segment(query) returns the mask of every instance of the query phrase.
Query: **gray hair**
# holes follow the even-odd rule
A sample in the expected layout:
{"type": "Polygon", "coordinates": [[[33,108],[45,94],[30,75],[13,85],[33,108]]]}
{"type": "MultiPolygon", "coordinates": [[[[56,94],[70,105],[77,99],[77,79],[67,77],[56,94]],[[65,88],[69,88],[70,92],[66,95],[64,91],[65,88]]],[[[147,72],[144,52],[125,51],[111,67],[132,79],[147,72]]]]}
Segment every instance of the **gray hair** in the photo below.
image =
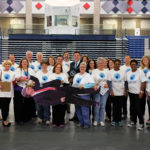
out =
{"type": "Polygon", "coordinates": [[[33,52],[31,51],[27,51],[26,53],[26,57],[28,53],[32,53],[33,56],[33,52]]]}
{"type": "Polygon", "coordinates": [[[80,68],[82,64],[83,65],[86,67],[87,65],[85,62],[81,62],[80,64],[80,68]]]}
{"type": "Polygon", "coordinates": [[[97,64],[100,60],[101,61],[104,63],[104,58],[102,57],[98,57],[97,60],[97,64]]]}
{"type": "Polygon", "coordinates": [[[40,54],[43,56],[42,52],[37,52],[36,57],[40,54]]]}

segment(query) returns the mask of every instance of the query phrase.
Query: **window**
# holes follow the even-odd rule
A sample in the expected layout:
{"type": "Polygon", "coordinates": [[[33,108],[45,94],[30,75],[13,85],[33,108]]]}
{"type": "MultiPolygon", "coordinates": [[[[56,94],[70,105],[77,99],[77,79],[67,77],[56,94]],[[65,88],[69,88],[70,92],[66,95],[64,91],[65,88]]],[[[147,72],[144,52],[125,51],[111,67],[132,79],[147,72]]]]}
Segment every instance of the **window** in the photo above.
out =
{"type": "Polygon", "coordinates": [[[55,18],[55,26],[68,26],[69,25],[68,22],[69,18],[68,20],[69,16],[67,15],[56,15],[55,18]]]}

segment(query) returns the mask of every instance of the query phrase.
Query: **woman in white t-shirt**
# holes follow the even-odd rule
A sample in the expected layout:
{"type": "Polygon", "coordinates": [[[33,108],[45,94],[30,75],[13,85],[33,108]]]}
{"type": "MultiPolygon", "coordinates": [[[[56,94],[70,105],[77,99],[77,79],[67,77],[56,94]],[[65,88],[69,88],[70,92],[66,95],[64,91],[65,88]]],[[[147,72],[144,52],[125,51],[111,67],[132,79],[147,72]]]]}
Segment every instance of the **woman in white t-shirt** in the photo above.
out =
{"type": "MultiPolygon", "coordinates": [[[[73,85],[71,86],[76,87],[77,87],[81,89],[84,88],[90,88],[94,87],[94,81],[92,77],[89,73],[86,72],[86,66],[87,66],[85,62],[82,62],[79,67],[80,71],[80,73],[77,73],[74,77],[73,81],[73,85]]],[[[89,128],[90,126],[89,108],[90,107],[76,105],[76,112],[79,122],[79,126],[86,128],[89,128]]],[[[87,102],[91,98],[89,94],[79,94],[79,96],[83,99],[87,100],[87,102]]]]}
{"type": "Polygon", "coordinates": [[[87,70],[88,68],[88,72],[91,76],[93,72],[96,68],[96,64],[95,60],[89,60],[87,70]]]}
{"type": "MultiPolygon", "coordinates": [[[[145,76],[147,76],[147,73],[150,72],[150,58],[147,56],[143,56],[140,63],[141,65],[139,69],[144,72],[145,76]]],[[[146,94],[144,90],[143,98],[141,99],[143,99],[142,102],[142,109],[143,117],[145,115],[145,111],[146,101],[146,94]]],[[[150,108],[149,110],[150,106],[150,103],[148,99],[147,101],[149,116],[149,118],[146,123],[149,124],[150,124],[150,108]]]]}
{"type": "Polygon", "coordinates": [[[29,67],[29,63],[27,59],[26,58],[22,58],[19,65],[18,69],[15,72],[15,76],[17,84],[16,84],[14,88],[15,92],[14,101],[14,108],[15,120],[16,124],[20,125],[31,120],[35,112],[35,106],[33,98],[29,98],[23,97],[21,93],[23,88],[25,88],[28,81],[29,81],[30,75],[34,75],[34,71],[30,68],[29,67]]]}
{"type": "Polygon", "coordinates": [[[3,91],[3,89],[5,85],[0,85],[0,102],[2,113],[3,126],[8,127],[12,124],[8,122],[7,123],[7,119],[9,112],[9,105],[12,97],[14,97],[13,82],[15,80],[15,76],[13,72],[9,70],[11,69],[10,68],[12,64],[10,60],[5,60],[3,63],[4,70],[3,68],[0,72],[0,81],[3,82],[7,82],[11,85],[9,85],[10,87],[10,91],[3,91]]]}
{"type": "Polygon", "coordinates": [[[142,109],[142,99],[145,87],[146,78],[144,72],[137,69],[138,63],[136,60],[131,60],[130,64],[131,66],[131,71],[127,72],[126,76],[127,86],[126,86],[128,90],[130,101],[130,124],[129,122],[128,127],[131,127],[136,125],[137,121],[137,117],[138,117],[140,125],[138,129],[139,130],[143,130],[144,128],[144,121],[142,109]]]}
{"type": "Polygon", "coordinates": [[[98,68],[94,70],[93,75],[92,75],[94,79],[96,85],[95,86],[95,90],[99,92],[96,94],[95,95],[95,101],[99,103],[99,105],[96,105],[94,109],[94,121],[93,125],[96,126],[99,124],[104,127],[105,126],[104,122],[104,118],[105,108],[106,102],[109,94],[108,81],[108,72],[105,68],[104,70],[104,65],[105,63],[104,58],[99,57],[97,60],[97,66],[98,68]]]}
{"type": "Polygon", "coordinates": [[[114,62],[114,69],[112,70],[110,70],[109,75],[108,81],[109,83],[110,94],[112,98],[113,108],[113,116],[112,125],[115,126],[117,125],[122,126],[122,114],[121,110],[122,106],[122,102],[125,91],[125,73],[120,70],[121,61],[116,59],[114,62]]]}
{"type": "MultiPolygon", "coordinates": [[[[64,127],[65,123],[64,117],[65,119],[66,104],[60,104],[52,107],[53,111],[52,124],[52,125],[54,128],[58,126],[63,127],[64,127]]],[[[62,64],[58,63],[54,66],[53,71],[53,73],[51,75],[51,80],[57,80],[55,79],[61,80],[62,85],[60,86],[63,86],[63,84],[69,84],[68,78],[67,78],[66,74],[62,72],[62,64]]]]}
{"type": "Polygon", "coordinates": [[[56,61],[54,57],[53,56],[49,56],[47,60],[48,64],[48,71],[51,73],[53,73],[53,69],[56,63],[56,61]]]}
{"type": "MultiPolygon", "coordinates": [[[[50,106],[48,106],[37,104],[38,118],[38,122],[40,125],[43,121],[46,125],[50,125],[50,106]]],[[[38,78],[41,85],[44,83],[48,82],[52,79],[50,79],[51,76],[47,68],[47,61],[43,61],[40,63],[42,70],[37,72],[35,76],[38,78]]]]}

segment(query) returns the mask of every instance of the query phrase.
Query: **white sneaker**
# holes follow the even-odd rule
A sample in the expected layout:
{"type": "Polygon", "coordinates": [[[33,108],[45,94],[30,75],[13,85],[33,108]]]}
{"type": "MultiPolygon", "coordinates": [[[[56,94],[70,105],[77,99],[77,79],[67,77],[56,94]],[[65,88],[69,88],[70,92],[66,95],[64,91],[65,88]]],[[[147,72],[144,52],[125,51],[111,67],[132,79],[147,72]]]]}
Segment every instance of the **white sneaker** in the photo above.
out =
{"type": "Polygon", "coordinates": [[[38,123],[41,124],[42,124],[43,120],[39,118],[38,119],[38,123]]]}
{"type": "Polygon", "coordinates": [[[104,122],[100,122],[100,124],[103,128],[105,125],[105,123],[104,122]]]}
{"type": "Polygon", "coordinates": [[[131,127],[133,127],[137,125],[135,124],[137,123],[131,122],[126,126],[131,127]]]}
{"type": "Polygon", "coordinates": [[[144,124],[140,124],[138,128],[138,130],[142,131],[144,128],[144,124]]]}
{"type": "Polygon", "coordinates": [[[50,125],[50,121],[46,121],[45,123],[48,127],[50,125]]]}
{"type": "Polygon", "coordinates": [[[98,122],[96,121],[94,121],[93,126],[96,126],[94,127],[98,126],[98,122]]]}

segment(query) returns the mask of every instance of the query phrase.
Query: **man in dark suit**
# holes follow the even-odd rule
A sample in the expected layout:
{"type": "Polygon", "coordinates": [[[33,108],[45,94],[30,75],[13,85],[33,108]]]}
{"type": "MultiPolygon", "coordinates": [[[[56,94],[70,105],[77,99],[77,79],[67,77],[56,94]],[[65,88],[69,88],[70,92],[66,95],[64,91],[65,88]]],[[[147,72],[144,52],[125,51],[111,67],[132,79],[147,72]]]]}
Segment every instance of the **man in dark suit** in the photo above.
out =
{"type": "MultiPolygon", "coordinates": [[[[70,65],[70,69],[68,73],[69,74],[69,78],[71,85],[73,83],[73,79],[75,75],[75,74],[80,72],[79,68],[81,61],[80,60],[81,56],[79,51],[75,51],[73,55],[75,61],[73,61],[70,65]]],[[[78,119],[76,114],[75,112],[73,118],[69,119],[69,121],[78,121],[78,119]]]]}

